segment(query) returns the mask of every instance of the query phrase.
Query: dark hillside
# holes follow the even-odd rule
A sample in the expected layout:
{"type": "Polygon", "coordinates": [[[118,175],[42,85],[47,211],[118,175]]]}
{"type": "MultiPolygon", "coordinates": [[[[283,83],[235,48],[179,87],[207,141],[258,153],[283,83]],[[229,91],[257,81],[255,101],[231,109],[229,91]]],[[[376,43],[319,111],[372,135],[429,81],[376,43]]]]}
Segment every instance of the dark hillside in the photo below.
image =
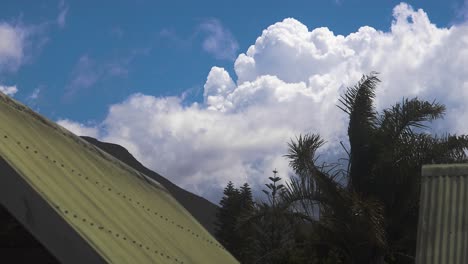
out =
{"type": "MultiPolygon", "coordinates": [[[[81,137],[84,139],[112,155],[133,168],[156,180],[169,190],[174,197],[213,235],[217,206],[205,199],[189,192],[179,187],[157,173],[152,171],[145,167],[139,162],[124,148],[120,145],[102,142],[90,137],[81,137]]],[[[54,257],[2,206],[0,206],[0,253],[2,261],[6,261],[10,259],[14,259],[14,263],[31,263],[34,261],[40,261],[40,263],[59,263],[54,257]]]]}
{"type": "Polygon", "coordinates": [[[216,213],[217,207],[216,205],[201,197],[187,191],[179,187],[157,173],[145,167],[130,154],[127,149],[119,145],[110,143],[102,142],[90,137],[82,137],[83,139],[96,146],[140,172],[154,179],[163,185],[174,197],[178,201],[212,234],[214,234],[214,222],[216,218],[216,213]]]}

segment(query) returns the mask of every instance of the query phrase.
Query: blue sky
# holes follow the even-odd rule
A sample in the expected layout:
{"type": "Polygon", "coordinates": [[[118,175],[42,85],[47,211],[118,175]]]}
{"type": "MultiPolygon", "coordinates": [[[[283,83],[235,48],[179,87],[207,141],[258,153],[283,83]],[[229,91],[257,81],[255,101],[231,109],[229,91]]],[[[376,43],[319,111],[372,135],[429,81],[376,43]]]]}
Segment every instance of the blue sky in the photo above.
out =
{"type": "MultiPolygon", "coordinates": [[[[251,117],[262,118],[278,115],[279,111],[290,111],[291,105],[282,107],[281,102],[292,100],[287,91],[304,89],[303,94],[316,103],[322,100],[332,100],[343,87],[354,82],[358,71],[376,70],[389,79],[397,74],[411,74],[422,77],[431,63],[425,61],[443,51],[434,48],[434,54],[424,53],[415,59],[424,61],[417,65],[410,65],[407,72],[397,71],[406,67],[391,66],[394,57],[375,62],[381,53],[404,57],[405,49],[415,53],[429,49],[420,43],[431,43],[430,50],[437,45],[440,38],[462,43],[456,47],[461,67],[452,69],[460,74],[459,82],[452,85],[464,90],[465,81],[463,64],[466,60],[462,31],[467,29],[468,1],[406,1],[407,5],[396,1],[146,1],[47,1],[5,0],[0,6],[0,87],[18,90],[14,97],[75,132],[122,144],[128,148],[148,166],[160,172],[184,187],[215,200],[218,196],[209,196],[210,190],[220,188],[229,177],[228,168],[237,183],[248,181],[254,184],[262,181],[276,164],[287,174],[286,163],[280,160],[288,139],[293,135],[314,130],[314,125],[303,125],[308,119],[299,115],[297,120],[275,120],[289,127],[269,141],[259,140],[273,124],[249,121],[251,117]],[[377,33],[364,30],[356,36],[361,41],[358,45],[348,38],[344,52],[365,54],[362,42],[366,37],[378,43],[375,49],[368,46],[366,52],[377,52],[374,57],[347,55],[341,59],[332,56],[316,57],[316,64],[308,64],[296,58],[313,43],[314,49],[332,51],[335,44],[341,41],[338,35],[349,36],[365,26],[373,28],[377,33]],[[360,67],[339,82],[332,66],[348,59],[360,67]],[[146,135],[134,127],[149,123],[161,126],[146,135]],[[242,143],[229,145],[250,129],[256,132],[242,143]],[[165,150],[173,159],[154,157],[157,148],[165,150]],[[154,115],[154,119],[133,123],[137,115],[154,115]],[[329,31],[316,30],[316,37],[304,36],[323,26],[329,31]],[[214,142],[211,148],[201,135],[206,134],[214,142]],[[302,73],[304,68],[317,66],[317,70],[302,73]],[[209,187],[201,187],[204,180],[210,181],[209,187]],[[255,69],[255,73],[241,73],[246,69],[255,69]],[[256,50],[249,55],[247,50],[254,45],[256,50]],[[236,166],[226,165],[233,159],[237,161],[236,166]],[[230,127],[227,131],[219,131],[219,126],[230,127]],[[265,102],[272,94],[276,100],[265,102]],[[186,149],[187,144],[201,145],[186,149]],[[201,160],[207,163],[198,170],[201,160]],[[421,33],[421,38],[408,39],[421,33]],[[258,150],[258,155],[245,154],[258,150]],[[188,162],[195,155],[197,162],[188,162]],[[188,120],[200,120],[192,125],[188,120]],[[249,68],[252,61],[256,63],[254,68],[249,68]],[[430,29],[424,17],[434,28],[430,29]],[[253,160],[248,163],[242,156],[253,160]],[[229,105],[223,100],[229,97],[229,105]],[[250,86],[242,85],[246,80],[250,86]]],[[[405,83],[417,87],[408,94],[440,99],[440,90],[420,87],[437,81],[420,77],[421,83],[411,80],[405,83]]],[[[343,129],[343,124],[317,130],[330,138],[343,136],[332,132],[343,129]]],[[[390,101],[380,100],[383,107],[403,95],[384,87],[389,92],[385,95],[390,101]]],[[[296,98],[297,111],[306,110],[319,111],[296,98]]],[[[463,132],[465,128],[445,124],[442,128],[463,132]]],[[[446,98],[457,109],[463,108],[463,102],[446,98]]],[[[400,86],[395,80],[387,85],[400,86]]],[[[451,71],[442,64],[442,70],[451,71]]],[[[310,122],[320,122],[311,117],[310,122]]]]}
{"type": "MultiPolygon", "coordinates": [[[[215,19],[223,31],[230,32],[232,40],[238,45],[235,55],[246,50],[266,27],[287,17],[294,17],[310,28],[326,26],[336,34],[348,34],[355,31],[362,25],[368,25],[381,30],[388,30],[392,17],[392,9],[400,1],[181,1],[33,1],[16,1],[3,1],[0,11],[0,21],[21,24],[27,27],[41,27],[40,32],[30,40],[35,50],[26,51],[32,56],[17,72],[0,76],[4,85],[16,85],[19,90],[17,98],[24,101],[35,89],[40,88],[40,96],[34,105],[45,115],[53,119],[68,118],[83,122],[104,119],[108,105],[121,101],[133,93],[138,92],[159,96],[176,95],[189,92],[188,100],[202,101],[203,85],[212,66],[222,66],[232,73],[233,57],[216,56],[214,52],[208,52],[203,49],[203,41],[212,33],[202,28],[202,24],[215,19]],[[53,24],[61,12],[65,12],[63,26],[53,24]],[[74,85],[74,78],[81,74],[88,79],[74,85]],[[113,66],[117,72],[111,73],[113,66]]],[[[414,1],[409,2],[431,14],[431,21],[441,26],[447,26],[455,21],[458,8],[463,4],[459,1],[414,1]]]]}

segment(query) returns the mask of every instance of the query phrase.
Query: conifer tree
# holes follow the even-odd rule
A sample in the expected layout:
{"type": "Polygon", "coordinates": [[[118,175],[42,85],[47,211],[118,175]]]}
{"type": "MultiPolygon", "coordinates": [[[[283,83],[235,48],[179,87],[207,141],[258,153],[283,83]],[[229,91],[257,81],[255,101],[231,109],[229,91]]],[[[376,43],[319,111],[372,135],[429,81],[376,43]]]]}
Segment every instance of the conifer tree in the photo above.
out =
{"type": "Polygon", "coordinates": [[[275,169],[273,177],[269,177],[270,183],[266,184],[267,189],[262,191],[267,195],[267,201],[260,202],[255,204],[254,209],[250,216],[244,221],[247,223],[252,223],[253,231],[253,243],[249,243],[256,248],[254,254],[250,263],[269,264],[289,263],[289,254],[293,245],[294,240],[293,233],[293,224],[290,220],[288,208],[284,206],[281,197],[284,187],[280,182],[281,178],[276,174],[278,173],[275,169]]]}
{"type": "Polygon", "coordinates": [[[248,183],[244,183],[244,184],[240,189],[240,213],[239,218],[237,222],[237,232],[239,235],[240,240],[240,244],[238,258],[241,263],[251,263],[252,260],[255,253],[255,248],[253,247],[254,239],[254,228],[252,224],[243,224],[243,219],[248,216],[252,214],[254,210],[254,204],[252,196],[252,192],[250,187],[248,183]]]}
{"type": "Polygon", "coordinates": [[[215,234],[217,238],[226,248],[234,256],[242,263],[248,263],[253,253],[251,245],[252,239],[252,225],[239,225],[243,216],[251,214],[251,213],[254,208],[254,203],[252,197],[251,187],[246,183],[239,189],[235,188],[233,183],[229,182],[224,190],[223,196],[220,202],[220,207],[218,210],[215,234]]]}
{"type": "Polygon", "coordinates": [[[234,254],[237,248],[236,228],[238,212],[239,212],[239,202],[238,202],[240,194],[239,190],[235,188],[233,183],[230,180],[223,192],[224,196],[222,198],[220,202],[220,207],[217,213],[217,220],[215,224],[216,228],[215,231],[215,235],[221,244],[229,251],[234,254]]]}

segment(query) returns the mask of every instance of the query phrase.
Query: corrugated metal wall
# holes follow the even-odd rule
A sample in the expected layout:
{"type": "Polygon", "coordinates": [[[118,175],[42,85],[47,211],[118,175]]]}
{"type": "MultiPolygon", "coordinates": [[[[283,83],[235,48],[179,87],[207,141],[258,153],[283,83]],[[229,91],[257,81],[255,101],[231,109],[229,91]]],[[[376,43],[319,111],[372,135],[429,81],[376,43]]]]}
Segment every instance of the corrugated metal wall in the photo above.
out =
{"type": "Polygon", "coordinates": [[[451,164],[449,165],[424,165],[422,171],[421,198],[420,205],[416,259],[417,264],[468,264],[468,234],[467,230],[468,224],[468,164],[451,164]]]}

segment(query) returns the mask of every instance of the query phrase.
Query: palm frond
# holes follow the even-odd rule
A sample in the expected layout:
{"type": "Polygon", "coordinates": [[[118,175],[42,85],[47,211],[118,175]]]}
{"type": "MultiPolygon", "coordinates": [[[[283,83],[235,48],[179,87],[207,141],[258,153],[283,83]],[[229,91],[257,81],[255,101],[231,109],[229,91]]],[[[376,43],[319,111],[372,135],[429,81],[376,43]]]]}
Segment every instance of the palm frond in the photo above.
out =
{"type": "Polygon", "coordinates": [[[410,99],[403,99],[401,103],[397,103],[389,109],[385,109],[379,119],[381,133],[382,131],[386,139],[392,142],[398,138],[404,133],[412,133],[412,128],[424,129],[428,127],[423,123],[443,117],[445,110],[445,106],[435,102],[422,101],[417,98],[410,99]]]}
{"type": "Polygon", "coordinates": [[[320,138],[319,134],[306,134],[304,135],[300,135],[296,139],[296,141],[291,140],[288,144],[288,154],[284,156],[290,160],[289,164],[292,169],[299,175],[303,175],[308,173],[308,168],[311,166],[315,167],[315,163],[317,160],[316,153],[319,148],[325,144],[324,140],[320,138]]]}
{"type": "Polygon", "coordinates": [[[369,174],[369,167],[373,156],[370,148],[372,139],[377,127],[377,113],[374,107],[373,102],[375,98],[375,90],[377,85],[380,81],[377,76],[377,72],[373,72],[369,75],[364,75],[356,85],[348,88],[345,94],[341,96],[340,103],[343,105],[338,107],[349,115],[348,135],[350,144],[348,173],[349,187],[359,191],[366,188],[363,186],[365,183],[364,177],[369,174]]]}
{"type": "Polygon", "coordinates": [[[290,179],[290,182],[286,183],[285,191],[282,195],[282,200],[286,203],[296,212],[300,212],[308,216],[308,217],[318,219],[318,209],[320,204],[325,204],[329,203],[326,196],[319,193],[314,182],[311,178],[301,177],[295,177],[290,179]]]}
{"type": "Polygon", "coordinates": [[[464,163],[468,162],[467,152],[468,150],[468,135],[459,135],[461,136],[447,134],[444,136],[436,136],[432,139],[430,147],[431,151],[426,153],[424,160],[425,163],[464,163]]]}
{"type": "MultiPolygon", "coordinates": [[[[370,75],[364,75],[361,79],[356,85],[352,87],[348,87],[344,95],[342,95],[339,101],[343,106],[337,105],[338,109],[339,108],[350,116],[350,120],[355,120],[355,124],[365,124],[371,127],[375,127],[375,123],[377,115],[373,105],[373,101],[375,98],[375,90],[377,85],[380,81],[377,76],[378,73],[372,71],[370,75]]],[[[353,132],[350,126],[347,133],[353,132]]]]}
{"type": "MultiPolygon", "coordinates": [[[[329,204],[336,204],[340,202],[339,198],[340,184],[335,179],[338,174],[330,174],[324,169],[328,168],[326,165],[318,166],[316,164],[318,157],[315,156],[318,149],[325,143],[318,135],[311,135],[307,134],[303,136],[301,134],[296,140],[289,143],[289,151],[286,157],[290,159],[290,165],[300,177],[300,182],[296,182],[296,186],[301,186],[302,190],[297,190],[296,195],[304,195],[315,196],[315,199],[326,199],[324,198],[319,198],[319,195],[323,197],[327,197],[329,204]]],[[[291,202],[300,197],[291,198],[291,202]]],[[[292,189],[290,189],[285,192],[292,191],[292,189]]]]}

